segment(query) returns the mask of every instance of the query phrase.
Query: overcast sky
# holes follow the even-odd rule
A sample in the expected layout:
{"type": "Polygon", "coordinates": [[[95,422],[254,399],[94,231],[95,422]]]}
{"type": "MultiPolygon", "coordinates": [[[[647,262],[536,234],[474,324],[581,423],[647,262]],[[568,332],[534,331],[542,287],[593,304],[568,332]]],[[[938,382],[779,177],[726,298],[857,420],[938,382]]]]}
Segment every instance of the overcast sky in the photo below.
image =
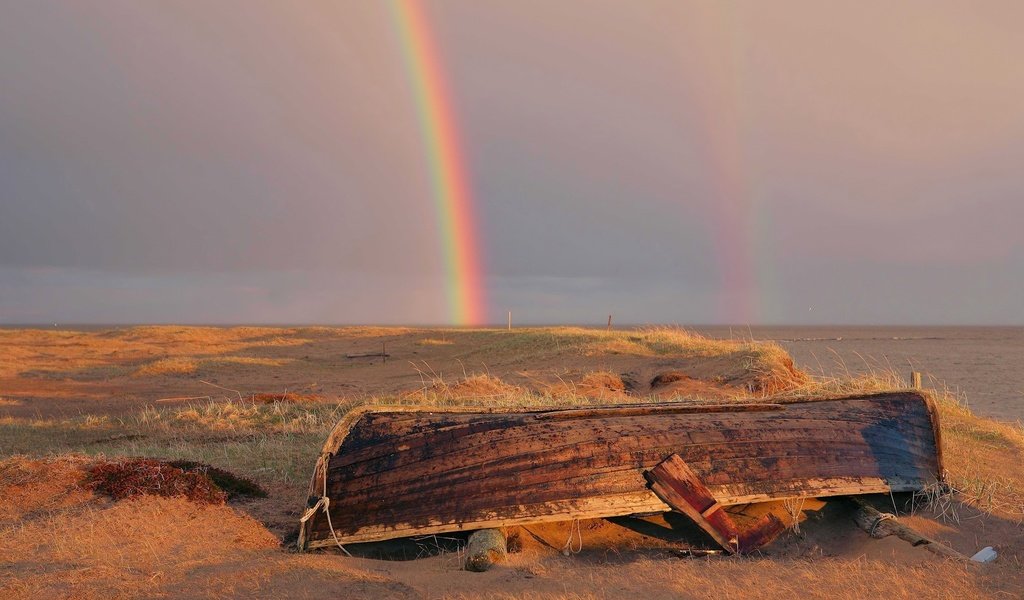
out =
{"type": "MultiPolygon", "coordinates": [[[[1024,3],[1016,1],[940,1],[610,2],[444,0],[425,4],[447,72],[477,207],[492,322],[513,310],[517,322],[601,323],[612,312],[620,323],[1024,324],[1024,3]]],[[[364,0],[183,2],[0,0],[0,323],[99,322],[445,323],[446,315],[441,247],[413,99],[392,14],[384,3],[364,0]]]]}

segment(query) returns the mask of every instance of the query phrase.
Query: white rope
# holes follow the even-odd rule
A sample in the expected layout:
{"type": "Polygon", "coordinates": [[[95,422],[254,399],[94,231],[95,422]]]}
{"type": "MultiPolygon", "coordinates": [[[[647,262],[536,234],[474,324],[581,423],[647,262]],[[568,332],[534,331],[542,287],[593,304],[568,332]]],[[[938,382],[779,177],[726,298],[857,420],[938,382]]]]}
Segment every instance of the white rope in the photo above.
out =
{"type": "Polygon", "coordinates": [[[881,513],[874,521],[869,531],[869,536],[874,537],[875,532],[880,523],[887,520],[897,520],[896,515],[891,513],[881,513]]]}
{"type": "Polygon", "coordinates": [[[569,536],[566,543],[563,547],[562,554],[566,556],[579,553],[582,549],[582,539],[581,530],[578,518],[574,518],[570,525],[569,536]],[[578,541],[577,547],[574,549],[572,544],[574,535],[574,533],[578,541]]]}
{"type": "Polygon", "coordinates": [[[314,511],[320,505],[322,505],[331,534],[338,548],[347,556],[352,556],[340,542],[333,527],[329,510],[330,502],[327,492],[327,466],[329,463],[322,454],[321,459],[323,467],[321,471],[323,475],[323,494],[314,507],[314,511]]]}

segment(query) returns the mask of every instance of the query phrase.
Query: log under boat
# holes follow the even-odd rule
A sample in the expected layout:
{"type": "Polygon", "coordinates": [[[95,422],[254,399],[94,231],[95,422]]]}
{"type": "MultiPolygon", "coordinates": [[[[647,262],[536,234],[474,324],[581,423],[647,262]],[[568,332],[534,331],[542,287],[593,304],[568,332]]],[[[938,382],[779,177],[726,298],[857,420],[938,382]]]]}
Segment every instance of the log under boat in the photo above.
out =
{"type": "Polygon", "coordinates": [[[673,510],[648,484],[653,469],[668,458],[685,464],[717,507],[791,498],[917,491],[941,479],[943,473],[937,411],[928,396],[910,391],[838,398],[767,403],[708,405],[669,403],[522,411],[459,408],[367,406],[351,412],[338,423],[326,442],[311,479],[308,508],[301,520],[298,544],[301,549],[536,522],[658,513],[673,510]]]}

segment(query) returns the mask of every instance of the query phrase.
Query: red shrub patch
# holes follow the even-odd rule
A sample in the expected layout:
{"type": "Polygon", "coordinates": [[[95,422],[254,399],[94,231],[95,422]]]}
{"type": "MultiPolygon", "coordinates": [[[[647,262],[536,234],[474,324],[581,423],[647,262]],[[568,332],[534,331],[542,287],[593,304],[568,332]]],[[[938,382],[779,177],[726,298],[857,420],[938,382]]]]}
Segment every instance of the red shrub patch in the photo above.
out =
{"type": "Polygon", "coordinates": [[[88,470],[87,484],[89,488],[118,500],[142,495],[173,496],[182,496],[193,502],[204,504],[223,504],[227,498],[227,494],[218,488],[207,474],[197,471],[186,471],[154,459],[127,459],[118,461],[106,461],[98,463],[88,470]]]}

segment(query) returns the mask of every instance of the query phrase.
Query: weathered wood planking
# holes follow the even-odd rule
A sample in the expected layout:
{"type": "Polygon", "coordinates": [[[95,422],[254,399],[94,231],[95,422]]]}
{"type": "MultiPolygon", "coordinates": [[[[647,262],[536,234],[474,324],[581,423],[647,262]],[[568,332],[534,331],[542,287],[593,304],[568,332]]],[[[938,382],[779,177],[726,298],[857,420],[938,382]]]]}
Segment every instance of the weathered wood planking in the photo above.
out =
{"type": "MultiPolygon", "coordinates": [[[[937,415],[929,399],[915,391],[823,400],[805,400],[776,404],[698,406],[681,404],[627,405],[598,408],[510,412],[481,409],[442,410],[422,407],[366,407],[345,417],[330,435],[311,482],[310,507],[326,492],[334,534],[344,543],[535,522],[667,511],[671,509],[647,488],[643,472],[676,453],[723,506],[785,498],[918,490],[937,479],[942,471],[937,415]]],[[[299,547],[314,547],[335,544],[323,510],[317,508],[302,517],[299,547]]]]}
{"type": "Polygon", "coordinates": [[[654,493],[673,509],[686,515],[729,552],[743,554],[751,552],[770,542],[786,528],[783,522],[770,512],[751,527],[741,529],[686,463],[677,454],[673,454],[644,474],[654,493]]]}

